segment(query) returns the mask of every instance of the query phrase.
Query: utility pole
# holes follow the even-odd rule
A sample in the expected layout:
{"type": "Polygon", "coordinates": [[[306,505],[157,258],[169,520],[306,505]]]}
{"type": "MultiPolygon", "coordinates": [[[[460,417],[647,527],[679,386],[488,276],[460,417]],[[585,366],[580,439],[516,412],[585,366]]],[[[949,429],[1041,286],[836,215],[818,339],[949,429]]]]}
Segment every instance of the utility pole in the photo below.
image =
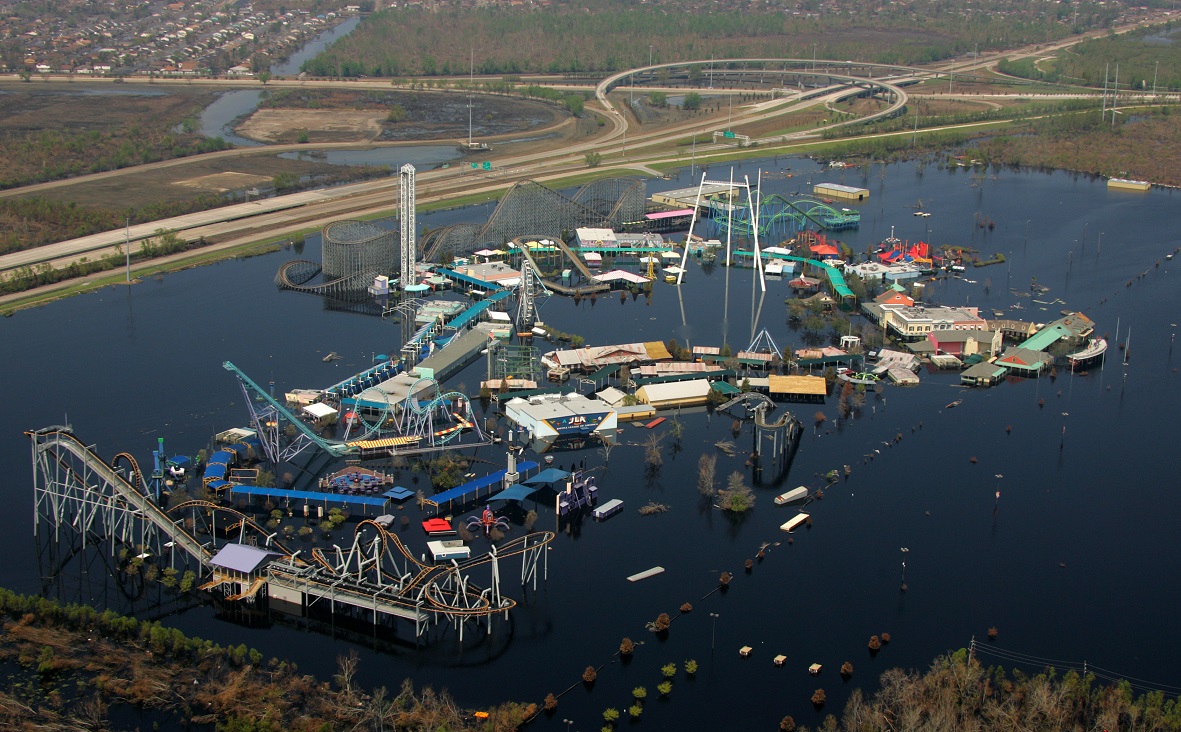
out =
{"type": "Polygon", "coordinates": [[[1154,101],[1156,99],[1157,85],[1157,79],[1159,68],[1159,61],[1156,61],[1154,69],[1153,94],[1154,101]]]}
{"type": "Polygon", "coordinates": [[[125,245],[126,267],[126,278],[127,284],[131,284],[130,267],[130,254],[129,231],[129,218],[127,218],[125,225],[125,245]]]}
{"type": "Polygon", "coordinates": [[[653,66],[653,44],[649,44],[649,66],[653,66]]]}
{"type": "Polygon", "coordinates": [[[1113,89],[1112,104],[1112,126],[1114,129],[1116,120],[1116,109],[1118,102],[1118,89],[1119,67],[1119,63],[1117,62],[1113,89]]]}
{"type": "Polygon", "coordinates": [[[1106,121],[1106,115],[1107,101],[1110,64],[1108,63],[1105,68],[1105,80],[1102,101],[1101,121],[1106,121]]]}

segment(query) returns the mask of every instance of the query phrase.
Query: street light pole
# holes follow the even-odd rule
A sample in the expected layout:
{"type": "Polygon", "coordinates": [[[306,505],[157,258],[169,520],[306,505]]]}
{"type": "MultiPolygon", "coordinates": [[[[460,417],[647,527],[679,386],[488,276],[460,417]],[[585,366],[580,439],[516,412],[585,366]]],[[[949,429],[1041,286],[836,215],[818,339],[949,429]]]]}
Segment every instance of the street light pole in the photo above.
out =
{"type": "Polygon", "coordinates": [[[563,718],[562,722],[567,725],[567,732],[570,730],[573,723],[573,720],[563,718]]]}
{"type": "Polygon", "coordinates": [[[653,45],[649,43],[649,66],[652,66],[653,62],[653,45]]]}
{"type": "Polygon", "coordinates": [[[713,651],[715,647],[716,639],[716,621],[720,614],[714,613],[710,613],[711,623],[711,651],[713,651]]]}

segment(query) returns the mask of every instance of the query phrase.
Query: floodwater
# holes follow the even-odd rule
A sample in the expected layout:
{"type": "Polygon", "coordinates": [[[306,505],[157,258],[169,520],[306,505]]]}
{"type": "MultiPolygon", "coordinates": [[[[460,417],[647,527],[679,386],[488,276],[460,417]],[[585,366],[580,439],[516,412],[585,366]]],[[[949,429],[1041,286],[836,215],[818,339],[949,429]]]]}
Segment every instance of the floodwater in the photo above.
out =
{"type": "MultiPolygon", "coordinates": [[[[461,651],[450,637],[425,651],[360,647],[362,684],[396,686],[404,677],[450,691],[465,707],[541,698],[570,688],[542,729],[597,729],[607,706],[625,710],[637,685],[649,688],[643,718],[660,728],[771,729],[786,713],[811,726],[841,707],[851,687],[873,688],[878,674],[893,666],[923,670],[936,655],[999,631],[995,646],[1038,657],[1095,666],[1160,687],[1181,687],[1169,634],[1180,599],[1181,553],[1174,539],[1181,508],[1169,455],[1176,447],[1170,420],[1180,409],[1176,264],[1163,256],[1180,245],[1176,191],[1110,192],[1101,181],[1062,173],[923,168],[911,163],[821,172],[810,160],[762,160],[764,192],[808,190],[808,179],[870,188],[860,230],[838,234],[858,252],[888,235],[1004,253],[1008,261],[932,285],[930,299],[1045,323],[1066,309],[1085,311],[1102,333],[1133,339],[1126,368],[1114,348],[1104,368],[1081,374],[1004,383],[990,390],[962,390],[956,373],[924,374],[918,388],[887,388],[854,418],[838,421],[834,397],[825,405],[790,405],[807,427],[789,476],[757,488],[757,506],[746,516],[729,518],[696,493],[697,461],[721,440],[734,440],[740,454],[717,459],[719,484],[735,471],[752,480],[743,460],[752,443],[748,425],[733,438],[731,418],[692,410],[679,415],[685,431],[678,445],[663,425],[663,466],[646,471],[641,444],[650,433],[627,425],[599,478],[601,500],[622,498],[626,510],[605,522],[563,527],[548,556],[548,579],[487,642],[461,651]],[[822,485],[819,475],[848,464],[853,472],[807,508],[815,524],[788,537],[777,527],[796,511],[770,501],[786,487],[822,485]],[[668,699],[656,698],[661,665],[693,658],[701,668],[692,680],[679,671],[668,699]],[[694,606],[662,639],[645,630],[645,623],[688,602],[694,606]],[[624,635],[642,644],[628,664],[611,663],[624,635]],[[669,505],[668,512],[643,518],[635,510],[651,500],[669,505]],[[742,567],[765,542],[777,542],[748,575],[742,567]],[[666,572],[633,585],[624,577],[656,565],[666,572]],[[585,666],[604,664],[592,689],[578,680],[585,666]],[[871,634],[894,637],[875,657],[866,648],[871,634]],[[827,690],[829,706],[817,712],[808,701],[816,688],[827,690]],[[713,592],[723,569],[735,575],[728,592],[713,592]],[[856,669],[847,683],[836,673],[845,660],[856,669]],[[825,666],[818,679],[805,672],[813,661],[825,666]],[[1028,296],[1032,277],[1049,292],[1028,296]],[[770,662],[779,652],[788,655],[783,669],[770,662]]],[[[229,360],[275,390],[326,385],[367,366],[374,352],[397,352],[398,327],[374,318],[328,310],[314,297],[276,291],[272,275],[289,258],[319,259],[315,239],[303,250],[225,262],[59,302],[0,321],[9,356],[0,367],[11,392],[0,420],[0,460],[7,468],[0,543],[10,562],[5,584],[24,593],[43,590],[32,529],[31,469],[22,430],[67,421],[105,457],[127,449],[146,463],[159,436],[173,452],[195,453],[218,430],[246,423],[243,395],[221,362],[229,360]],[[328,350],[346,358],[325,365],[328,350]]],[[[802,337],[786,325],[787,282],[773,279],[760,299],[750,270],[691,266],[682,288],[656,282],[650,299],[612,294],[578,302],[553,297],[540,308],[545,322],[599,344],[675,338],[682,343],[742,347],[764,326],[781,347],[799,348],[802,337]]],[[[163,618],[187,632],[293,659],[306,672],[328,677],[351,642],[281,623],[253,629],[222,620],[207,606],[163,618]]],[[[101,604],[125,605],[95,567],[50,593],[101,604]]],[[[485,219],[486,207],[420,216],[424,226],[485,219]]],[[[603,465],[598,450],[559,454],[557,464],[603,465]]],[[[649,191],[693,185],[701,174],[685,172],[670,181],[649,181],[649,191]]],[[[483,368],[477,363],[451,382],[474,389],[483,368]]],[[[538,529],[554,526],[553,512],[542,504],[538,529]]],[[[500,461],[500,449],[482,448],[480,457],[500,461]]],[[[713,167],[710,178],[728,178],[729,168],[713,167]]],[[[736,172],[756,178],[756,162],[736,172]]],[[[525,597],[508,581],[506,595],[525,597]]]]}
{"type": "Polygon", "coordinates": [[[272,74],[276,76],[293,76],[299,74],[303,63],[325,50],[333,43],[351,33],[362,20],[362,16],[355,16],[344,21],[320,34],[285,61],[272,67],[272,74]]]}
{"type": "Polygon", "coordinates": [[[203,110],[199,120],[199,133],[210,138],[220,137],[231,144],[251,147],[265,144],[233,133],[234,122],[254,112],[257,108],[264,93],[261,89],[248,89],[227,92],[221,95],[212,103],[203,110]]]}

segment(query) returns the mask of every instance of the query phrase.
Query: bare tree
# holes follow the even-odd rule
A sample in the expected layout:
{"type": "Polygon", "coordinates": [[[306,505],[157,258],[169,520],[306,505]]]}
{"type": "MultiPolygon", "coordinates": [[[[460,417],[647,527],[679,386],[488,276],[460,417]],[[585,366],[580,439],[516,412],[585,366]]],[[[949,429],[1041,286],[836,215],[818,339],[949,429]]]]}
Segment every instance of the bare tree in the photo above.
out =
{"type": "Polygon", "coordinates": [[[703,454],[699,457],[698,466],[698,490],[701,494],[712,498],[717,493],[716,482],[716,466],[717,458],[715,454],[703,454]]]}
{"type": "Polygon", "coordinates": [[[645,461],[650,468],[657,469],[663,465],[663,457],[659,439],[654,434],[650,434],[645,445],[645,461]]]}

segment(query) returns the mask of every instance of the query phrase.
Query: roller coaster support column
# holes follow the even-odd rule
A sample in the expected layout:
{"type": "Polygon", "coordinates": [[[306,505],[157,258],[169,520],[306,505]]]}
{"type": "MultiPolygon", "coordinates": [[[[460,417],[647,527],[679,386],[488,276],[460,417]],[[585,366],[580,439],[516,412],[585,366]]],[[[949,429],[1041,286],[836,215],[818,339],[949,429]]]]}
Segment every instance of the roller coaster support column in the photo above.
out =
{"type": "Polygon", "coordinates": [[[772,480],[776,479],[786,471],[798,442],[801,431],[800,424],[791,412],[786,412],[772,424],[765,420],[767,410],[765,405],[761,405],[757,408],[754,424],[754,450],[758,455],[757,470],[761,473],[765,458],[769,458],[768,464],[774,471],[772,480]],[[763,449],[770,442],[769,449],[763,449]]]}
{"type": "Polygon", "coordinates": [[[408,162],[399,169],[399,184],[400,202],[399,211],[400,233],[400,287],[404,291],[407,286],[415,284],[416,276],[415,264],[416,254],[416,168],[408,162]]]}

